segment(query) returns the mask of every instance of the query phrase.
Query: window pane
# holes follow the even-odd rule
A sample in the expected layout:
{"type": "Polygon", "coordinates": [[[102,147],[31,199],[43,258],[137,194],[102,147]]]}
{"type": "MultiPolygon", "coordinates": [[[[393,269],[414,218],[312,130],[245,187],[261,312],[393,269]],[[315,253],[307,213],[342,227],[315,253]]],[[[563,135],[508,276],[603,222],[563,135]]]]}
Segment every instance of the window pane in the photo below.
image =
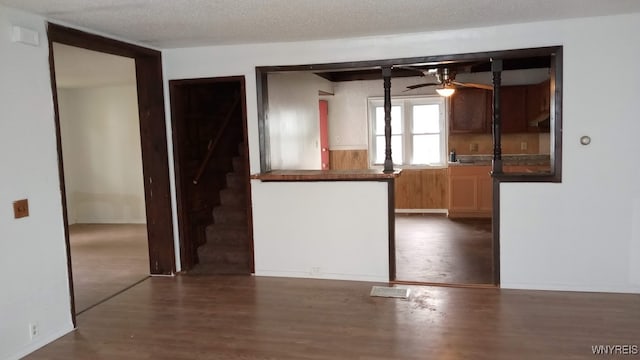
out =
{"type": "Polygon", "coordinates": [[[437,133],[433,135],[413,135],[413,145],[412,164],[424,164],[439,163],[441,162],[440,149],[440,137],[437,133]]]}
{"type": "Polygon", "coordinates": [[[394,164],[402,164],[403,155],[402,150],[402,139],[401,135],[392,135],[391,141],[392,149],[392,159],[394,164]]]}
{"type": "MultiPolygon", "coordinates": [[[[401,122],[402,124],[402,115],[400,106],[392,106],[391,113],[392,122],[391,120],[392,134],[402,134],[401,122]]],[[[375,121],[376,119],[375,128],[375,135],[384,135],[384,107],[375,107],[375,121]]]]}
{"type": "MultiPolygon", "coordinates": [[[[399,135],[393,135],[391,139],[392,144],[392,159],[395,164],[402,164],[402,137],[399,135]]],[[[376,136],[376,151],[375,164],[383,164],[385,159],[385,148],[386,150],[385,137],[383,136],[376,136]]]]}
{"type": "Polygon", "coordinates": [[[440,106],[437,104],[431,104],[429,105],[417,105],[413,106],[413,123],[412,125],[413,133],[440,133],[440,106]]]}
{"type": "Polygon", "coordinates": [[[376,153],[374,163],[376,164],[380,164],[384,163],[385,155],[385,137],[383,136],[376,136],[376,153]]]}

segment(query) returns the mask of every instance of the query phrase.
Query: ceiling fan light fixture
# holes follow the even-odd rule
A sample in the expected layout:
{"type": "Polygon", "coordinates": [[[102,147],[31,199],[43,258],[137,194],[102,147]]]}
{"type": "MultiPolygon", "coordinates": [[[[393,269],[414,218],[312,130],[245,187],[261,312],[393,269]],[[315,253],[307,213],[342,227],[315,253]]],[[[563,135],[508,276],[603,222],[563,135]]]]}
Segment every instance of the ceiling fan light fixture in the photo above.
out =
{"type": "Polygon", "coordinates": [[[455,90],[455,88],[450,86],[446,86],[446,85],[441,88],[436,88],[436,92],[441,96],[446,97],[448,97],[454,94],[455,90]]]}

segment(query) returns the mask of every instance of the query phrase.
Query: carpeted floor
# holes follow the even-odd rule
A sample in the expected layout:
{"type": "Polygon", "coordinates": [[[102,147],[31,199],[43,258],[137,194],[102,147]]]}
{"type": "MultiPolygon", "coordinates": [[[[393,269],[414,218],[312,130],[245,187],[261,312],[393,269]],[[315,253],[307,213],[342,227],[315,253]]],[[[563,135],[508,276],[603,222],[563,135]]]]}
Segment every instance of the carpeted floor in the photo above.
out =
{"type": "Polygon", "coordinates": [[[74,224],[69,227],[76,314],[90,307],[149,276],[149,263],[146,225],[142,224],[74,224]]]}
{"type": "Polygon", "coordinates": [[[450,220],[443,214],[396,214],[396,280],[436,283],[461,284],[492,284],[492,240],[491,219],[450,220]]]}

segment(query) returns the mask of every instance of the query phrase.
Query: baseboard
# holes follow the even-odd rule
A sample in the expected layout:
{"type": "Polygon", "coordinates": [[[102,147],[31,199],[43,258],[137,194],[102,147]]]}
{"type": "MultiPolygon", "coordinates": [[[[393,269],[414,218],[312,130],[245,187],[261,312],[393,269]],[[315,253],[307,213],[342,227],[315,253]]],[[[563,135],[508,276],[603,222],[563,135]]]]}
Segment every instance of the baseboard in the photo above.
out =
{"type": "Polygon", "coordinates": [[[28,346],[22,349],[17,353],[13,355],[9,356],[8,360],[19,360],[48,344],[75,330],[72,326],[68,326],[55,332],[45,335],[41,336],[39,339],[28,344],[28,346]]]}
{"type": "Polygon", "coordinates": [[[395,213],[405,213],[410,214],[414,213],[435,214],[448,214],[448,209],[395,209],[395,213]]]}
{"type": "Polygon", "coordinates": [[[583,292],[604,293],[633,294],[640,294],[640,287],[629,286],[631,287],[623,286],[602,286],[582,285],[560,284],[549,284],[527,283],[502,282],[500,287],[503,289],[526,290],[551,291],[583,292]]]}
{"type": "Polygon", "coordinates": [[[493,216],[491,212],[483,211],[457,211],[455,212],[449,212],[448,217],[451,219],[456,219],[477,218],[485,218],[489,219],[493,216]]]}
{"type": "Polygon", "coordinates": [[[360,274],[346,274],[330,273],[310,274],[309,272],[297,271],[281,271],[265,270],[255,269],[255,276],[274,277],[300,278],[313,279],[336,280],[361,281],[370,282],[380,282],[387,283],[389,279],[388,275],[380,276],[360,274]]]}
{"type": "Polygon", "coordinates": [[[146,219],[113,219],[102,218],[98,219],[77,219],[74,224],[146,224],[146,219]]]}

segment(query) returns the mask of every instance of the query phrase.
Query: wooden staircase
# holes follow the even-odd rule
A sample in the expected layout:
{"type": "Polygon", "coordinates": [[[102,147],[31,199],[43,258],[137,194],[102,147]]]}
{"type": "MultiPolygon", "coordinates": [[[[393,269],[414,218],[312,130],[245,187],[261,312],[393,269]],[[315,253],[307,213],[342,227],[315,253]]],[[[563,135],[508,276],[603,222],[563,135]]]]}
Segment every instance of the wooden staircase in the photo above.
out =
{"type": "Polygon", "coordinates": [[[248,171],[244,154],[246,145],[242,142],[239,146],[240,155],[232,158],[233,171],[226,174],[226,185],[220,192],[220,204],[214,207],[212,212],[213,223],[207,226],[205,232],[206,243],[200,246],[197,250],[199,262],[189,273],[194,274],[248,274],[252,272],[251,266],[252,252],[250,242],[248,223],[248,171]]]}

